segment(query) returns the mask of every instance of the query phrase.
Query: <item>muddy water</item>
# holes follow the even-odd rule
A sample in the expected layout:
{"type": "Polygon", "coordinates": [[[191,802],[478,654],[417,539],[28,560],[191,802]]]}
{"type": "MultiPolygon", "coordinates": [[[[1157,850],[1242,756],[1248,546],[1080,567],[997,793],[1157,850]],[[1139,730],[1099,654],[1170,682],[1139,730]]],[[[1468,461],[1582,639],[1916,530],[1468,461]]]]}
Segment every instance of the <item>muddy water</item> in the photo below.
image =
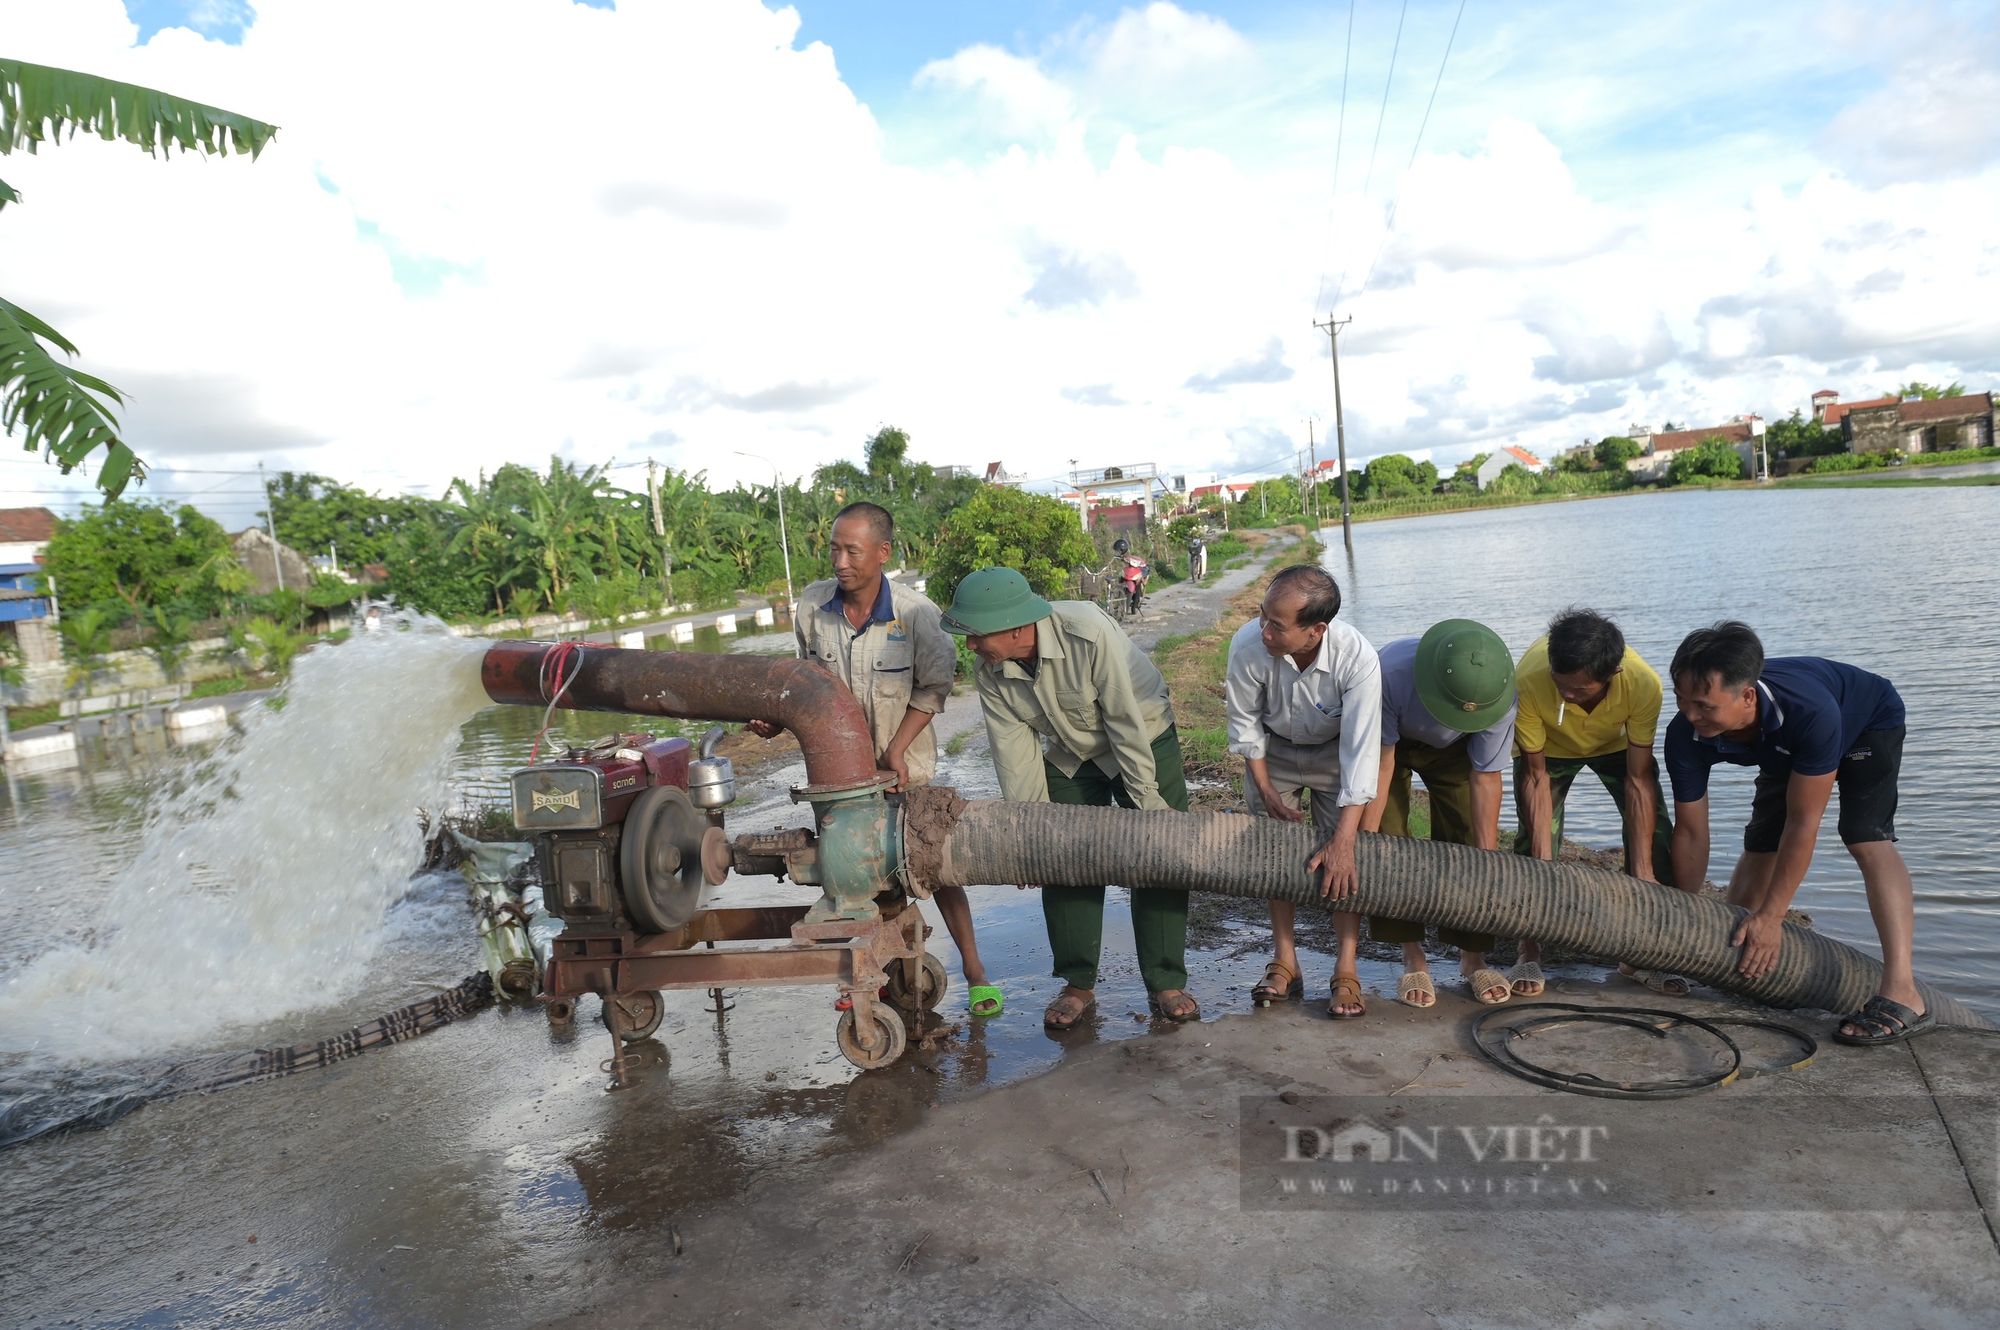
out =
{"type": "MultiPolygon", "coordinates": [[[[1721,618],[1741,618],[1758,630],[1770,655],[1828,655],[1890,677],[1907,703],[1909,728],[1896,829],[1917,888],[1916,971],[2000,1019],[2000,863],[1990,845],[1993,811],[2000,806],[2000,488],[1725,491],[1623,497],[1358,525],[1351,564],[1332,528],[1325,563],[1342,583],[1348,618],[1378,645],[1447,617],[1476,617],[1500,633],[1517,655],[1544,631],[1549,616],[1574,603],[1611,615],[1647,661],[1663,672],[1686,631],[1721,618]]],[[[1827,934],[1879,955],[1858,871],[1841,846],[1829,815],[1798,903],[1827,934]]],[[[1712,784],[1713,880],[1726,881],[1741,845],[1755,769],[1718,766],[1712,784]]],[[[1586,775],[1573,786],[1566,834],[1600,848],[1619,844],[1618,816],[1609,796],[1586,775]]],[[[1502,826],[1512,826],[1511,783],[1502,826]]]]}

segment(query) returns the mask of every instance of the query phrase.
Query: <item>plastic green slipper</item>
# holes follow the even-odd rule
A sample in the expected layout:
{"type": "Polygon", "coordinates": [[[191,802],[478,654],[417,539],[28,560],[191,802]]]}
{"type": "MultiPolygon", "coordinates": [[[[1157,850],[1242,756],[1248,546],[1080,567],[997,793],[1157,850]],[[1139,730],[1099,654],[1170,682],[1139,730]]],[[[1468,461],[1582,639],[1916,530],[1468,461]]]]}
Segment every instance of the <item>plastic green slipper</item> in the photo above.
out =
{"type": "Polygon", "coordinates": [[[987,985],[969,986],[968,995],[968,1009],[970,1014],[976,1017],[987,1018],[998,1016],[1004,1011],[1004,996],[998,987],[987,985]]]}

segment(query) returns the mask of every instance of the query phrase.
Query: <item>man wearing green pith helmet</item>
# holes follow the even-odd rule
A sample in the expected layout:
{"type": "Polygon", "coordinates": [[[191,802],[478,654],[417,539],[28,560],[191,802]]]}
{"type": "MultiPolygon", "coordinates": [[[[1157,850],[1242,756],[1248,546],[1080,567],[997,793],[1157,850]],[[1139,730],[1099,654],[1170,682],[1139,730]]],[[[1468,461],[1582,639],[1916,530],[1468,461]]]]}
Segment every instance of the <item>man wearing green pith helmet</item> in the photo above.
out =
{"type": "MultiPolygon", "coordinates": [[[[1014,569],[994,567],[976,571],[961,581],[941,622],[948,631],[964,636],[980,663],[975,675],[1002,793],[1008,800],[1187,811],[1188,800],[1175,721],[1164,679],[1150,660],[1095,603],[1045,600],[1014,569]]],[[[1093,1010],[1102,931],[1104,887],[1042,887],[1042,900],[1055,971],[1067,984],[1044,1014],[1045,1026],[1068,1030],[1093,1010]]],[[[1135,948],[1154,1014],[1179,1022],[1199,1019],[1199,1005],[1186,990],[1186,892],[1138,887],[1130,892],[1135,948]]]]}
{"type": "MultiPolygon", "coordinates": [[[[1434,624],[1421,638],[1407,637],[1384,645],[1379,652],[1382,693],[1381,764],[1376,797],[1362,817],[1361,829],[1408,837],[1412,776],[1422,777],[1430,801],[1430,839],[1496,850],[1504,770],[1510,760],[1516,709],[1515,666],[1506,646],[1493,631],[1471,620],[1453,619],[1434,624]]],[[[1397,995],[1406,1005],[1429,1007],[1437,1000],[1423,949],[1424,927],[1422,923],[1370,916],[1369,932],[1376,941],[1401,943],[1405,960],[1397,995]]],[[[1441,926],[1440,941],[1461,950],[1461,971],[1471,996],[1487,1004],[1506,1001],[1512,989],[1508,978],[1485,966],[1484,954],[1495,946],[1494,937],[1441,926]]],[[[1341,966],[1352,972],[1357,926],[1337,918],[1341,966]]]]}

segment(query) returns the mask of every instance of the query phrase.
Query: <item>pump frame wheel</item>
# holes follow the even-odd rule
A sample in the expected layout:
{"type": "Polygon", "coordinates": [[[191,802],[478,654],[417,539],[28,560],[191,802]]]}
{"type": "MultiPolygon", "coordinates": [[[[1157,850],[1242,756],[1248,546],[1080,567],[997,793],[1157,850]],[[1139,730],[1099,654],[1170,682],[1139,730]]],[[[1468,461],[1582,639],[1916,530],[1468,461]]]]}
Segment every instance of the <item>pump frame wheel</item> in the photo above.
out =
{"type": "Polygon", "coordinates": [[[936,1010],[944,998],[949,986],[948,974],[942,961],[933,953],[926,951],[922,957],[922,987],[920,992],[913,992],[908,977],[911,960],[905,957],[893,960],[886,966],[888,999],[899,1010],[911,1013],[936,1010]]]}
{"type": "Polygon", "coordinates": [[[871,1002],[868,1008],[877,1026],[879,1042],[874,1050],[860,1047],[854,1009],[843,1011],[836,1026],[836,1039],[840,1051],[847,1060],[864,1071],[880,1069],[893,1063],[906,1051],[908,1036],[902,1020],[886,1005],[871,1002]]]}
{"type": "Polygon", "coordinates": [[[641,933],[667,933],[687,923],[698,912],[706,882],[704,870],[704,837],[711,828],[682,789],[663,785],[647,788],[636,797],[623,823],[619,867],[623,898],[641,933]]]}
{"type": "Polygon", "coordinates": [[[615,1003],[619,1005],[621,1016],[618,1033],[626,1043],[635,1043],[649,1038],[658,1030],[664,1019],[665,1007],[663,995],[658,992],[637,992],[607,996],[603,1000],[606,1006],[615,1003]]]}

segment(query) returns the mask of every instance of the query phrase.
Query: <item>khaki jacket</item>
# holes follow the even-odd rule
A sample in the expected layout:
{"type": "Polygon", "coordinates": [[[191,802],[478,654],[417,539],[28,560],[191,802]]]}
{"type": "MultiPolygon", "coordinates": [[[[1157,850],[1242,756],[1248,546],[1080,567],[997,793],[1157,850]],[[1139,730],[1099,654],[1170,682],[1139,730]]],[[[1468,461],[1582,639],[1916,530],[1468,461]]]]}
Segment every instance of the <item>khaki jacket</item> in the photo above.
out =
{"type": "MultiPolygon", "coordinates": [[[[878,761],[911,707],[934,714],[942,711],[949,696],[957,661],[955,643],[941,626],[939,609],[925,596],[885,576],[886,596],[878,595],[873,618],[858,635],[846,618],[835,579],[813,582],[801,593],[794,618],[799,657],[819,663],[846,684],[866,712],[878,761]]],[[[937,748],[933,727],[927,727],[911,744],[906,756],[911,784],[927,784],[936,772],[937,748]]]]}
{"type": "Polygon", "coordinates": [[[1012,801],[1047,802],[1048,791],[1043,758],[1071,777],[1085,761],[1092,761],[1108,776],[1122,776],[1129,796],[1141,809],[1163,809],[1151,745],[1174,721],[1167,685],[1155,665],[1100,608],[1088,601],[1063,601],[1053,603],[1051,615],[1037,622],[1037,671],[1032,677],[1019,660],[979,666],[975,675],[1003,796],[1012,801]]]}

